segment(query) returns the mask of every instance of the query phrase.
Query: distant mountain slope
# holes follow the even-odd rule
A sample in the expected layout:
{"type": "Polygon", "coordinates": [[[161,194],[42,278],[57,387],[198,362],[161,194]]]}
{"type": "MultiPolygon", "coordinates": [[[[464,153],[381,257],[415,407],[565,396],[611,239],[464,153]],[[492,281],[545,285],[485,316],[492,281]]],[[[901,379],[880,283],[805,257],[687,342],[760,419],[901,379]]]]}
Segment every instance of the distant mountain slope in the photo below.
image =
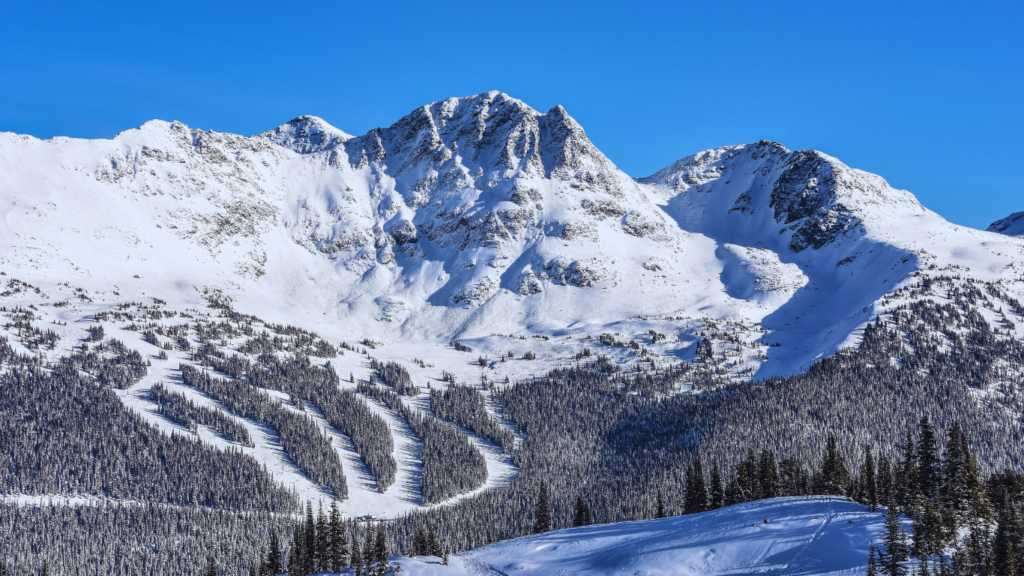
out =
{"type": "Polygon", "coordinates": [[[450,566],[441,566],[439,560],[431,557],[396,559],[410,576],[442,575],[520,574],[524,576],[554,574],[598,575],[667,574],[701,576],[764,573],[817,575],[862,573],[866,569],[869,543],[878,539],[882,526],[882,513],[868,511],[866,507],[837,498],[817,497],[812,499],[782,498],[739,505],[705,513],[672,518],[574,528],[502,542],[450,557],[450,566]]]}
{"type": "Polygon", "coordinates": [[[995,232],[1011,236],[1024,236],[1024,212],[1017,212],[1005,218],[993,222],[987,229],[988,231],[995,232]]]}
{"type": "Polygon", "coordinates": [[[39,139],[7,133],[0,135],[0,271],[45,288],[63,283],[88,290],[95,301],[113,302],[157,296],[178,307],[195,305],[204,287],[220,288],[240,306],[270,320],[302,325],[329,335],[364,336],[390,343],[476,338],[476,345],[497,354],[505,344],[488,342],[492,334],[594,337],[607,331],[625,341],[648,336],[669,359],[693,359],[699,339],[709,339],[722,372],[732,378],[789,373],[856,341],[859,328],[878,313],[880,299],[921,271],[952,271],[985,281],[1006,281],[1009,294],[1024,295],[1010,268],[1024,250],[1021,241],[954,226],[921,206],[909,192],[892,189],[882,178],[850,168],[818,151],[792,151],[771,142],[721,148],[689,156],[648,178],[636,180],[619,171],[561,106],[542,113],[498,91],[424,105],[390,126],[353,137],[313,116],[302,116],[264,134],[248,137],[192,129],[178,122],[153,121],[108,140],[39,139]]]}
{"type": "MultiPolygon", "coordinates": [[[[767,338],[782,345],[767,354],[781,366],[807,366],[808,354],[829,353],[854,342],[849,338],[864,321],[883,311],[876,303],[896,286],[918,274],[939,274],[953,269],[986,281],[1003,279],[1015,283],[1014,294],[1021,289],[1008,268],[1021,259],[1023,246],[1015,242],[993,244],[991,235],[954,225],[920,205],[910,192],[894,189],[881,177],[848,167],[836,159],[817,151],[791,151],[777,143],[763,141],[752,144],[719,148],[689,156],[650,177],[638,180],[654,188],[666,212],[683,228],[715,239],[723,264],[723,278],[732,294],[768,309],[760,322],[773,333],[767,338]]],[[[768,365],[761,373],[779,373],[768,365]]]]}

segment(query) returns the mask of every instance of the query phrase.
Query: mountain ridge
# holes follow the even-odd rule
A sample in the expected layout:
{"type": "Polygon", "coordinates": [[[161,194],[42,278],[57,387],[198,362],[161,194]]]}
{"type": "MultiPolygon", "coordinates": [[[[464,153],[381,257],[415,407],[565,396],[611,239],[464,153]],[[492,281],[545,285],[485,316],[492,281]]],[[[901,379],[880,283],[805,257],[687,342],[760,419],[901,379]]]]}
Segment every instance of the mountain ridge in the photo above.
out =
{"type": "Polygon", "coordinates": [[[993,222],[986,230],[992,232],[1013,236],[1024,236],[1024,212],[1018,212],[1010,215],[1005,218],[993,222]]]}
{"type": "Polygon", "coordinates": [[[0,142],[6,222],[2,239],[10,254],[0,265],[72,278],[118,293],[178,293],[184,303],[195,303],[201,287],[222,287],[239,301],[286,319],[284,300],[309,302],[306,322],[337,322],[342,328],[386,341],[484,339],[491,333],[595,336],[600,332],[657,330],[676,335],[678,345],[665,352],[683,359],[691,355],[702,322],[733,322],[732,335],[742,341],[733,372],[766,375],[804,369],[815,359],[855,343],[859,327],[879,313],[879,300],[923,269],[965,265],[983,280],[1013,279],[1004,269],[1021,249],[1016,239],[999,248],[985,233],[954,226],[881,178],[849,167],[818,151],[793,151],[770,141],[713,149],[690,155],[647,178],[630,178],[591,143],[582,127],[559,105],[544,114],[501,92],[490,92],[423,105],[387,127],[354,137],[314,116],[302,116],[252,137],[192,129],[179,122],[152,121],[109,140],[33,139],[7,134],[0,142]],[[827,305],[829,299],[849,299],[850,305],[827,305]],[[115,256],[97,261],[96,250],[115,256]],[[658,316],[657,323],[629,319],[658,316]]]}

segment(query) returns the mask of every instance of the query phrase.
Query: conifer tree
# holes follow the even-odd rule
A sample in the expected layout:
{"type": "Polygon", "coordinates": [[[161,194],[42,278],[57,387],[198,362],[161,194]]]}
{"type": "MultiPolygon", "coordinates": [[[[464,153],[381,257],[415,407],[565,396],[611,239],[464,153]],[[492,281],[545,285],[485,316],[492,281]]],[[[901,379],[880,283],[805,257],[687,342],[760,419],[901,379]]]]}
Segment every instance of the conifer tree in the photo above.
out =
{"type": "Polygon", "coordinates": [[[325,572],[331,569],[331,564],[330,535],[328,529],[327,518],[323,511],[322,503],[320,503],[317,515],[316,544],[317,551],[316,556],[316,572],[325,572]]]}
{"type": "Polygon", "coordinates": [[[878,571],[875,548],[872,541],[869,545],[869,555],[867,568],[866,572],[867,576],[878,576],[878,571]]]}
{"type": "Polygon", "coordinates": [[[921,495],[927,499],[933,499],[938,496],[941,474],[935,436],[927,414],[920,421],[920,437],[917,447],[918,482],[921,495]]]}
{"type": "Polygon", "coordinates": [[[358,543],[353,535],[352,548],[352,555],[351,564],[354,568],[354,572],[355,576],[363,576],[363,558],[358,543]]]}
{"type": "Polygon", "coordinates": [[[6,565],[1,559],[0,562],[0,576],[10,576],[6,565]]]}
{"type": "Polygon", "coordinates": [[[945,529],[951,534],[956,531],[957,526],[966,519],[969,506],[969,499],[966,492],[965,481],[965,469],[967,464],[965,456],[961,451],[960,428],[959,423],[954,421],[947,430],[947,438],[942,470],[943,474],[941,485],[941,496],[945,529]]]}
{"type": "Polygon", "coordinates": [[[269,576],[268,555],[267,551],[265,547],[261,547],[260,551],[257,555],[255,564],[250,564],[250,573],[257,574],[257,576],[269,576]]]}
{"type": "Polygon", "coordinates": [[[877,499],[877,503],[887,502],[891,500],[895,501],[896,497],[890,461],[887,456],[880,456],[877,465],[877,477],[876,481],[877,499]]]}
{"type": "Polygon", "coordinates": [[[972,525],[977,525],[984,522],[992,521],[992,512],[987,492],[982,484],[980,468],[976,456],[970,451],[966,433],[961,432],[961,450],[964,455],[964,478],[965,491],[970,499],[969,510],[969,515],[972,521],[972,525]]]}
{"type": "Polygon", "coordinates": [[[575,504],[574,525],[575,527],[584,526],[586,525],[586,505],[581,496],[578,496],[575,504]]]}
{"type": "Polygon", "coordinates": [[[830,433],[827,439],[826,453],[823,461],[821,470],[818,475],[818,490],[820,494],[829,495],[842,495],[850,481],[850,476],[839,450],[837,441],[834,435],[830,433]]]}
{"type": "Polygon", "coordinates": [[[270,550],[268,551],[265,564],[267,572],[270,576],[277,576],[283,573],[284,570],[281,559],[280,542],[276,530],[271,530],[271,537],[270,550]]]}
{"type": "Polygon", "coordinates": [[[735,503],[747,501],[752,501],[758,499],[757,477],[757,462],[752,448],[748,448],[746,459],[740,462],[737,468],[737,486],[742,495],[742,499],[735,503]]]}
{"type": "Polygon", "coordinates": [[[687,468],[686,475],[686,492],[684,500],[684,512],[688,514],[699,513],[708,510],[708,498],[706,486],[704,479],[702,465],[699,457],[697,457],[692,465],[687,468]]]}
{"type": "Polygon", "coordinates": [[[534,516],[534,533],[539,534],[551,530],[551,521],[546,483],[542,482],[540,488],[534,516]]]}
{"type": "Polygon", "coordinates": [[[657,493],[657,502],[656,513],[655,517],[660,519],[666,517],[666,512],[660,488],[657,493]]]}
{"type": "Polygon", "coordinates": [[[347,544],[347,540],[336,501],[332,501],[330,513],[329,527],[328,528],[330,535],[330,571],[335,572],[339,572],[346,566],[348,553],[347,544]]]}
{"type": "Polygon", "coordinates": [[[744,494],[739,481],[738,475],[734,474],[726,486],[724,496],[724,505],[729,506],[744,502],[746,501],[744,494]]]}
{"type": "MultiPolygon", "coordinates": [[[[41,572],[41,576],[48,576],[48,564],[47,560],[44,560],[41,572]]],[[[217,567],[213,566],[212,576],[216,576],[216,568],[217,567]]],[[[209,561],[212,563],[212,556],[209,561]]],[[[208,569],[207,575],[210,574],[208,569]]]]}
{"type": "Polygon", "coordinates": [[[388,556],[389,557],[386,539],[386,535],[383,524],[377,524],[375,543],[373,553],[373,572],[374,576],[386,576],[390,566],[388,556]]]}
{"type": "Polygon", "coordinates": [[[376,547],[375,534],[371,526],[367,530],[367,532],[362,553],[363,567],[363,571],[369,576],[373,576],[372,568],[375,560],[375,553],[376,547]]]}
{"type": "Polygon", "coordinates": [[[915,520],[913,525],[914,535],[914,553],[919,556],[926,557],[938,554],[941,549],[943,537],[942,520],[936,504],[931,500],[924,500],[922,513],[915,520]]]}
{"type": "Polygon", "coordinates": [[[438,557],[440,557],[441,553],[441,549],[439,544],[435,537],[435,535],[432,526],[428,525],[428,531],[427,542],[429,550],[428,551],[428,555],[438,557]]]}
{"type": "Polygon", "coordinates": [[[780,495],[791,496],[803,495],[804,491],[803,485],[803,470],[799,462],[795,458],[791,457],[782,461],[780,468],[780,495]]]}
{"type": "Polygon", "coordinates": [[[724,504],[725,498],[723,482],[718,462],[716,459],[713,464],[709,489],[709,506],[712,510],[721,508],[724,504]]]}
{"type": "Polygon", "coordinates": [[[899,473],[895,474],[896,482],[897,502],[901,511],[912,516],[916,510],[919,492],[918,473],[913,432],[908,428],[905,439],[903,460],[900,465],[899,473]]]}
{"type": "Polygon", "coordinates": [[[774,453],[767,450],[762,450],[759,464],[760,498],[764,499],[771,498],[779,497],[779,474],[774,453]]]}
{"type": "Polygon", "coordinates": [[[316,525],[313,514],[311,502],[307,501],[305,524],[303,532],[304,537],[302,558],[303,562],[302,567],[304,574],[311,574],[316,572],[318,566],[316,525]]]}
{"type": "Polygon", "coordinates": [[[1018,572],[1016,553],[1015,549],[1021,545],[1022,534],[1021,530],[1022,526],[1015,507],[1012,503],[1003,507],[1000,511],[994,540],[992,553],[996,576],[1017,576],[1018,572]]]}
{"type": "Polygon", "coordinates": [[[907,536],[900,521],[896,506],[890,503],[887,508],[882,537],[882,541],[885,546],[885,550],[879,552],[881,573],[887,576],[906,576],[908,569],[905,564],[909,559],[909,548],[907,542],[907,536]]]}
{"type": "Polygon", "coordinates": [[[413,556],[425,556],[429,554],[429,551],[427,547],[426,537],[421,528],[417,528],[413,540],[413,556]]]}
{"type": "Polygon", "coordinates": [[[287,573],[291,576],[304,576],[303,569],[302,554],[302,543],[304,539],[301,533],[301,524],[297,524],[293,532],[293,536],[288,559],[287,573]]]}
{"type": "Polygon", "coordinates": [[[876,474],[874,460],[871,447],[869,445],[866,449],[864,464],[861,469],[861,487],[863,494],[863,501],[868,505],[870,510],[874,511],[877,507],[878,502],[878,498],[876,482],[876,474]]]}
{"type": "MultiPolygon", "coordinates": [[[[206,569],[204,575],[207,576],[217,576],[217,569],[215,561],[212,556],[208,556],[207,560],[206,569]]],[[[45,561],[44,560],[43,576],[46,576],[47,573],[45,561]]]]}

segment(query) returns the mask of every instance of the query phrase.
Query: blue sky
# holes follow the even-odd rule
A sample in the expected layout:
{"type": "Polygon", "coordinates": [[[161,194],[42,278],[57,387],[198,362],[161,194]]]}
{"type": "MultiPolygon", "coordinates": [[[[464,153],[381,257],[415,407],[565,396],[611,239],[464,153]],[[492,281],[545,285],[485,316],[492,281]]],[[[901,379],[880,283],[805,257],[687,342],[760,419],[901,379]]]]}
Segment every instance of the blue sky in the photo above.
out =
{"type": "Polygon", "coordinates": [[[1024,208],[1024,32],[1024,2],[701,2],[547,2],[203,2],[119,3],[5,2],[0,9],[0,129],[39,136],[108,137],[153,118],[179,120],[194,127],[247,134],[262,132],[301,114],[315,114],[351,134],[390,124],[416,107],[440,99],[499,89],[543,111],[561,103],[584,127],[595,144],[631,176],[646,176],[693,151],[769,138],[794,149],[816,148],[912,191],[926,205],[954,222],[977,227],[1024,208]]]}

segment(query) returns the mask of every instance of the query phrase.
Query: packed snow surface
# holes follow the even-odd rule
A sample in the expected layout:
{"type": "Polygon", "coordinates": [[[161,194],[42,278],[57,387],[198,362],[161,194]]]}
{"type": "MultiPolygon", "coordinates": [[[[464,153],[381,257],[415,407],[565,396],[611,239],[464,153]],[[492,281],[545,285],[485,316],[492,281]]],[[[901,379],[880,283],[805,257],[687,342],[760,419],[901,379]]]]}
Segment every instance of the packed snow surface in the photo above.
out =
{"type": "Polygon", "coordinates": [[[882,512],[870,512],[865,506],[832,497],[780,498],[743,504],[706,513],[670,518],[567,529],[498,543],[450,557],[450,566],[442,566],[437,558],[397,558],[405,572],[412,576],[501,575],[539,576],[552,574],[646,576],[706,576],[754,574],[805,575],[863,574],[867,562],[869,543],[878,539],[883,521],[882,512]]]}

